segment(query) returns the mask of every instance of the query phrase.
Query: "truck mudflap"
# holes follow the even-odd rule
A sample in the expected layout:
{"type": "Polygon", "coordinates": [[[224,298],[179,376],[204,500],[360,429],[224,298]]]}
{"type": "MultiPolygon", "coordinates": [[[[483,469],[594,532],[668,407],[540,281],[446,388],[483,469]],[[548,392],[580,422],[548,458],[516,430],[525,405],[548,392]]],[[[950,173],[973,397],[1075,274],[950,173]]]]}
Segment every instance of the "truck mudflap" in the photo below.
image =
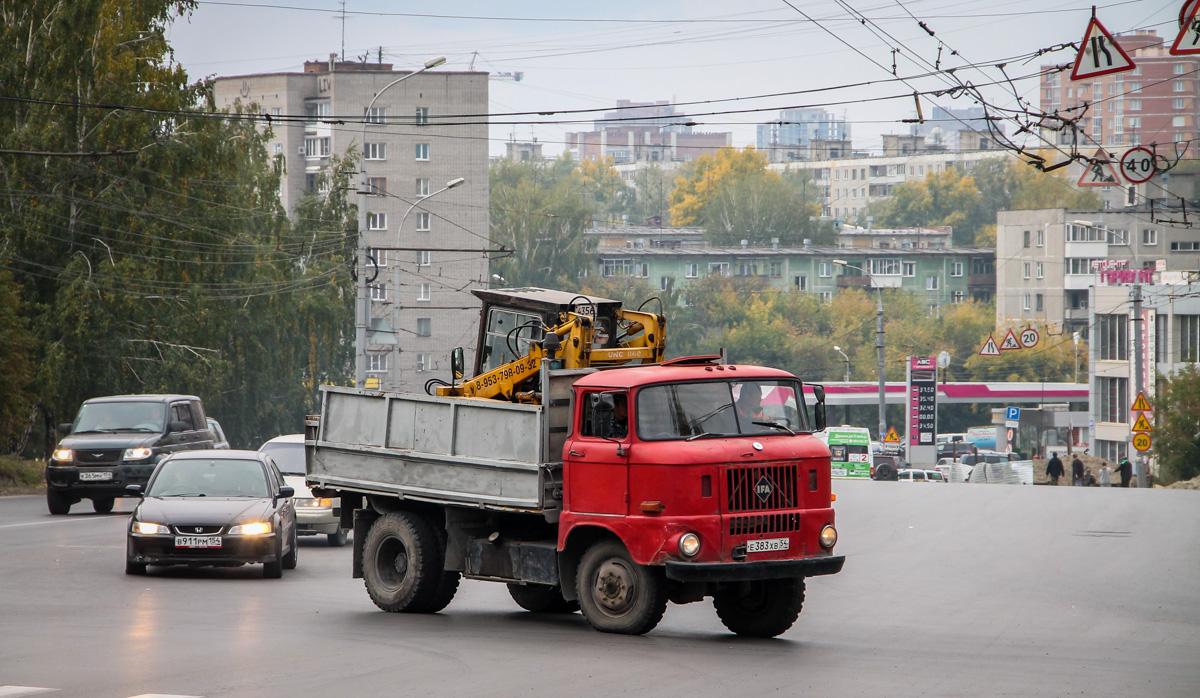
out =
{"type": "Polygon", "coordinates": [[[773,560],[745,562],[697,563],[670,561],[665,562],[665,572],[668,579],[684,582],[729,582],[787,578],[799,578],[835,574],[841,571],[844,563],[844,556],[832,556],[797,560],[773,560]]]}

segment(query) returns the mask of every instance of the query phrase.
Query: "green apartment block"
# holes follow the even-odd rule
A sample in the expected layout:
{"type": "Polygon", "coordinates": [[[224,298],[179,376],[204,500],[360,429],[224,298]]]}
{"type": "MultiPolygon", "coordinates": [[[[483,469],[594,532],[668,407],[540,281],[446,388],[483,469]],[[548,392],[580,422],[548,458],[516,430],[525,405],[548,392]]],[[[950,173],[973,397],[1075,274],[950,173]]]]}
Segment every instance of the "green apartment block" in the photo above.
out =
{"type": "Polygon", "coordinates": [[[602,247],[597,251],[598,263],[597,274],[602,277],[624,276],[645,278],[653,285],[665,289],[672,278],[676,289],[682,289],[706,276],[759,277],[771,288],[816,294],[828,302],[840,290],[848,288],[883,288],[900,289],[921,295],[930,311],[935,312],[942,306],[970,299],[982,302],[992,301],[996,293],[995,250],[990,248],[924,248],[804,247],[800,248],[762,247],[657,246],[641,247],[635,245],[625,248],[602,247]]]}

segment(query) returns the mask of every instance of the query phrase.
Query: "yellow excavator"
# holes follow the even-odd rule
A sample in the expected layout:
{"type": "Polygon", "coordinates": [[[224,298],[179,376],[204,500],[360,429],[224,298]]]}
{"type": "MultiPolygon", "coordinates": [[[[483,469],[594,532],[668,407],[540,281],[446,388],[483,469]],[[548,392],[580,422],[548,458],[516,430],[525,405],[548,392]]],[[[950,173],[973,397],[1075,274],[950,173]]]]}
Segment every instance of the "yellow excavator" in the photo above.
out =
{"type": "Polygon", "coordinates": [[[426,384],[426,391],[436,395],[496,399],[537,405],[541,399],[536,380],[544,359],[549,359],[551,369],[568,369],[621,365],[633,362],[648,364],[663,362],[665,350],[665,319],[659,298],[659,314],[622,308],[620,301],[548,289],[531,287],[525,288],[472,291],[483,302],[473,378],[462,380],[464,360],[461,347],[454,350],[451,362],[455,380],[449,384],[436,379],[426,384]]]}

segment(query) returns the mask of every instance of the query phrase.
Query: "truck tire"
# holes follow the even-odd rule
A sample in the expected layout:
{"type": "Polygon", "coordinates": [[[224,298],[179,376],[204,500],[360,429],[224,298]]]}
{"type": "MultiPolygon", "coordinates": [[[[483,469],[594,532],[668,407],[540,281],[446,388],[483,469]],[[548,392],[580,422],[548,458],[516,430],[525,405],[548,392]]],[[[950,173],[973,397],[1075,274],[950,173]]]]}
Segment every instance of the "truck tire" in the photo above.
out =
{"type": "Polygon", "coordinates": [[[423,517],[409,512],[392,512],[379,517],[370,528],[363,546],[362,559],[364,584],[371,599],[380,609],[390,612],[428,613],[443,609],[449,598],[440,607],[436,605],[448,594],[451,598],[457,587],[457,573],[454,573],[453,589],[445,589],[442,584],[446,579],[442,549],[439,545],[437,535],[423,517]]]}
{"type": "Polygon", "coordinates": [[[61,493],[53,489],[48,488],[46,494],[48,510],[53,515],[66,515],[70,513],[71,503],[70,499],[61,493]]]}
{"type": "Polygon", "coordinates": [[[536,613],[568,614],[578,611],[580,607],[578,601],[568,601],[563,598],[560,587],[547,585],[509,583],[507,587],[511,597],[522,609],[536,613]]]}
{"type": "Polygon", "coordinates": [[[719,618],[726,628],[738,635],[765,638],[778,636],[789,629],[796,621],[801,611],[804,599],[805,581],[801,578],[760,580],[735,584],[714,594],[714,606],[719,618]]]}
{"type": "Polygon", "coordinates": [[[111,513],[113,509],[115,500],[113,497],[98,497],[92,499],[93,508],[96,513],[105,514],[111,513]]]}
{"type": "Polygon", "coordinates": [[[461,575],[456,571],[443,571],[436,592],[424,603],[417,605],[410,609],[412,612],[425,613],[435,613],[444,609],[453,599],[458,589],[461,575]]]}
{"type": "Polygon", "coordinates": [[[651,631],[663,617],[667,601],[666,586],[659,570],[636,564],[620,542],[610,540],[595,543],[585,553],[580,561],[577,577],[577,593],[581,610],[590,625],[597,631],[624,634],[639,635],[651,631]]]}

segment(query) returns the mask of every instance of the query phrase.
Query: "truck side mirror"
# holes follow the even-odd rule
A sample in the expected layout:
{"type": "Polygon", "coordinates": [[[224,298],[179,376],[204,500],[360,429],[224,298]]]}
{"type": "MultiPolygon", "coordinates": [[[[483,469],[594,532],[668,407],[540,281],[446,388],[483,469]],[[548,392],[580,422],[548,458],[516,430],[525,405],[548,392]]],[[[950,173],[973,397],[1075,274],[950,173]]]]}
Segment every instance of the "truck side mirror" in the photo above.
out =
{"type": "Polygon", "coordinates": [[[60,435],[64,436],[68,435],[72,432],[73,428],[73,423],[63,423],[58,425],[57,426],[57,430],[60,435]]]}
{"type": "Polygon", "coordinates": [[[814,431],[821,431],[825,430],[827,425],[825,401],[825,391],[822,385],[812,385],[815,400],[813,413],[814,419],[814,431]]]}
{"type": "Polygon", "coordinates": [[[451,357],[451,365],[453,380],[461,380],[464,376],[464,365],[465,367],[464,351],[462,347],[456,347],[452,350],[451,357]]]}

